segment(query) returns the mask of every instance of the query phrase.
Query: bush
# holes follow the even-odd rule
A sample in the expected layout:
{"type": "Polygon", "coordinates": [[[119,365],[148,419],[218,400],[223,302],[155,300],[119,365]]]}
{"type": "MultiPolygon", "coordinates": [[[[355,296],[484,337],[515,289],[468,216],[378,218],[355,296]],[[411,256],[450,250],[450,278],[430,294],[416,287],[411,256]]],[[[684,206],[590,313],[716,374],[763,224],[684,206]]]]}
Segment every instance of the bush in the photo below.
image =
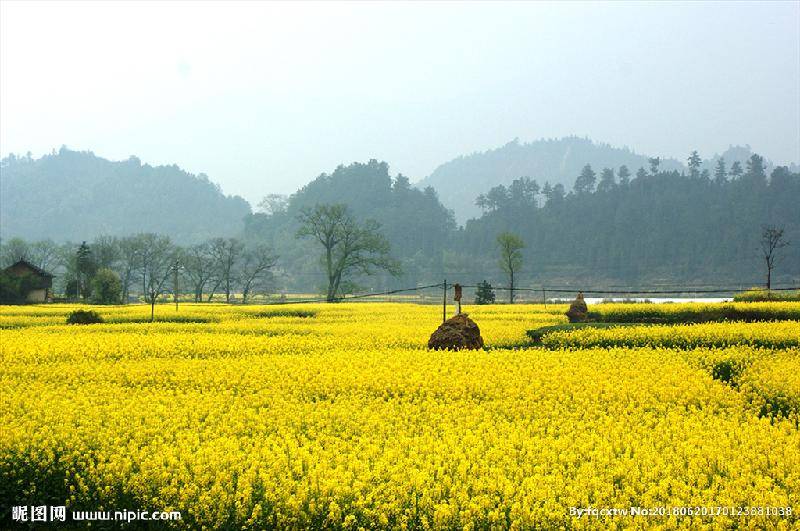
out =
{"type": "Polygon", "coordinates": [[[0,303],[5,304],[22,304],[27,302],[28,293],[35,287],[37,280],[33,275],[27,274],[17,276],[7,273],[0,273],[0,303]]]}
{"type": "Polygon", "coordinates": [[[727,383],[735,387],[738,383],[738,379],[746,366],[739,360],[735,359],[724,359],[716,362],[712,368],[712,377],[717,380],[727,383]]]}
{"type": "Polygon", "coordinates": [[[103,323],[104,321],[100,315],[96,312],[91,310],[75,310],[68,315],[67,320],[67,324],[94,324],[103,323]]]}
{"type": "Polygon", "coordinates": [[[119,276],[113,271],[107,268],[100,268],[91,280],[91,293],[92,291],[91,301],[96,304],[118,304],[121,302],[122,288],[119,276]]]}
{"type": "Polygon", "coordinates": [[[485,280],[478,284],[476,292],[475,304],[478,305],[491,304],[495,303],[496,296],[491,285],[485,280]]]}

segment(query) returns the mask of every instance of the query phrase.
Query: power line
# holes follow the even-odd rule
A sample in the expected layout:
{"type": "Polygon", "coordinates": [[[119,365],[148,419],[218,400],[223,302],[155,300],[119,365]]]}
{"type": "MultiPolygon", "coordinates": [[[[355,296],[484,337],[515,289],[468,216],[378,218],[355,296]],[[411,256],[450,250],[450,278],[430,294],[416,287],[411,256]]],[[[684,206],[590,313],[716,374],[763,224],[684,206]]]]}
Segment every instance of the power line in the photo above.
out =
{"type": "MultiPolygon", "coordinates": [[[[720,294],[737,292],[741,291],[741,287],[731,288],[698,289],[690,287],[668,290],[647,288],[635,289],[595,289],[565,288],[561,287],[551,288],[545,286],[537,288],[513,288],[514,291],[526,292],[571,293],[581,292],[585,294],[636,295],[654,295],[658,294],[665,295],[688,294],[720,294]]],[[[373,297],[388,296],[401,293],[414,292],[429,289],[442,289],[446,284],[439,283],[409,288],[404,288],[373,293],[369,292],[338,297],[331,301],[326,298],[317,298],[269,302],[268,305],[279,305],[333,302],[344,302],[359,299],[367,299],[373,297]]],[[[792,287],[776,287],[770,289],[773,291],[786,291],[797,290],[798,286],[792,287]]],[[[511,287],[501,286],[492,286],[491,289],[509,291],[511,287]]],[[[478,289],[478,285],[461,285],[462,288],[478,289]]],[[[454,284],[448,284],[446,290],[453,288],[454,284]]]]}

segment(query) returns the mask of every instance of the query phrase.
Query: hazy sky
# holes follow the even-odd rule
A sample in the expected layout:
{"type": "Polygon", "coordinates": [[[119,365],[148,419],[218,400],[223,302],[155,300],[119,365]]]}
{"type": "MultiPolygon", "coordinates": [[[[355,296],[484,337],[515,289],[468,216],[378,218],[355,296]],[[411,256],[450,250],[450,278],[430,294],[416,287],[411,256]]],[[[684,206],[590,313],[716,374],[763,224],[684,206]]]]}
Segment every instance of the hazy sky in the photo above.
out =
{"type": "Polygon", "coordinates": [[[708,157],[732,144],[748,144],[774,162],[800,162],[800,2],[574,3],[209,3],[3,3],[0,12],[0,152],[43,154],[64,145],[116,160],[134,154],[150,164],[177,164],[194,173],[205,172],[228,193],[237,193],[253,201],[268,193],[289,193],[322,172],[356,160],[381,159],[416,182],[451,157],[500,146],[517,136],[523,141],[576,134],[654,155],[684,157],[693,148],[708,157]]]}

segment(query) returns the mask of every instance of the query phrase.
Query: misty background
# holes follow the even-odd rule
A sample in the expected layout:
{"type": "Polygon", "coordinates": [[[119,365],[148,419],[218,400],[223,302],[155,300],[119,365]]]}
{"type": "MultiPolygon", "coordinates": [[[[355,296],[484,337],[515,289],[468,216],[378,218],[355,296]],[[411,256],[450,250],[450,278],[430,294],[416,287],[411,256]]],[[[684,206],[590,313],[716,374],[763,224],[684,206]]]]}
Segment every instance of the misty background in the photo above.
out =
{"type": "Polygon", "coordinates": [[[141,244],[134,234],[161,233],[197,257],[218,238],[232,238],[245,249],[267,249],[278,259],[267,290],[286,289],[307,292],[320,288],[322,274],[314,241],[297,237],[302,210],[322,204],[346,204],[359,223],[375,219],[401,274],[354,275],[348,289],[387,289],[450,280],[505,282],[497,260],[497,235],[516,233],[525,244],[518,285],[663,285],[671,283],[751,286],[763,282],[759,242],[763,226],[781,226],[789,242],[774,276],[775,282],[797,284],[800,274],[800,2],[313,3],[4,3],[0,4],[0,267],[22,257],[59,274],[60,287],[66,286],[79,242],[86,241],[111,269],[122,269],[121,249],[141,244]]]}
{"type": "Polygon", "coordinates": [[[192,173],[205,173],[228,194],[240,195],[255,205],[266,193],[289,193],[339,164],[378,158],[416,182],[430,175],[439,165],[458,156],[500,147],[515,138],[525,141],[576,135],[653,156],[682,159],[695,148],[707,159],[736,144],[748,144],[776,163],[800,162],[800,45],[798,40],[800,9],[798,2],[400,3],[144,3],[2,2],[0,18],[0,152],[40,156],[63,145],[120,161],[134,155],[152,164],[176,164],[192,173]]]}

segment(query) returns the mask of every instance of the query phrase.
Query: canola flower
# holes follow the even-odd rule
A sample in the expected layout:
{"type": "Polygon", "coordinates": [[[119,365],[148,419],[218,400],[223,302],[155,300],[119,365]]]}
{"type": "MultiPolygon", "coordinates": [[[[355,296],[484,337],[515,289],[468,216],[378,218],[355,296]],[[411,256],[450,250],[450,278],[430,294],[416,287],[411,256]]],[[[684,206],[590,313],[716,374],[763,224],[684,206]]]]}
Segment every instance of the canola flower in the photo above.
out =
{"type": "Polygon", "coordinates": [[[574,330],[549,332],[543,337],[542,342],[546,347],[606,347],[625,346],[629,347],[650,346],[660,346],[685,349],[706,346],[724,347],[734,345],[746,345],[773,348],[784,348],[800,346],[800,321],[780,321],[778,322],[732,323],[725,322],[684,325],[624,326],[605,328],[586,327],[574,330]]]}
{"type": "Polygon", "coordinates": [[[771,356],[758,357],[744,372],[738,383],[741,390],[745,395],[753,410],[762,416],[781,416],[793,419],[796,425],[800,422],[800,366],[800,350],[790,350],[771,356]]]}
{"type": "Polygon", "coordinates": [[[735,302],[731,303],[696,303],[640,304],[614,303],[594,305],[590,308],[590,314],[600,321],[607,322],[635,322],[674,323],[720,321],[724,320],[735,321],[800,320],[800,302],[735,302]]]}
{"type": "Polygon", "coordinates": [[[418,529],[533,528],[623,528],[650,525],[681,529],[742,527],[788,529],[800,526],[800,432],[793,417],[759,415],[748,389],[797,390],[797,349],[704,346],[691,350],[648,346],[637,348],[504,349],[524,343],[527,328],[564,322],[563,307],[529,305],[470,308],[491,351],[431,352],[424,349],[427,336],[441,322],[440,308],[400,304],[303,305],[314,317],[257,315],[275,308],[186,305],[186,314],[209,318],[204,322],[136,322],[146,309],[139,307],[97,308],[117,321],[81,327],[50,323],[51,308],[26,308],[27,324],[2,331],[0,415],[0,505],[55,503],[96,510],[130,507],[183,511],[184,520],[173,525],[195,528],[414,528],[418,529]],[[661,506],[793,506],[792,517],[674,516],[643,520],[570,517],[569,507],[661,506]],[[739,389],[715,379],[710,369],[724,359],[740,359],[744,368],[739,389]]]}

